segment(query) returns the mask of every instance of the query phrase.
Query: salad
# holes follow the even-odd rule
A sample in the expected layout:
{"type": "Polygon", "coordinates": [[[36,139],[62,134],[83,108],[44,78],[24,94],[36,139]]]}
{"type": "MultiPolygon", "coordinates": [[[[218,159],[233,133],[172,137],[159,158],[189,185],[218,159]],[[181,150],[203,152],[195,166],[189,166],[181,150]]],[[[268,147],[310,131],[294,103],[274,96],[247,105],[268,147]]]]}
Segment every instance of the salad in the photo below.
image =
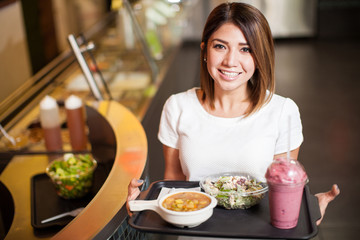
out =
{"type": "Polygon", "coordinates": [[[224,174],[222,175],[218,175],[210,176],[201,181],[201,185],[205,192],[214,197],[218,200],[218,205],[222,206],[227,209],[246,209],[259,203],[264,196],[268,186],[264,183],[258,181],[254,178],[250,176],[240,175],[234,175],[224,174]]]}
{"type": "Polygon", "coordinates": [[[97,165],[96,161],[88,154],[82,155],[65,154],[63,158],[52,161],[46,170],[46,171],[52,180],[55,186],[55,188],[59,196],[68,199],[78,198],[84,196],[90,189],[92,185],[93,173],[97,165]]]}

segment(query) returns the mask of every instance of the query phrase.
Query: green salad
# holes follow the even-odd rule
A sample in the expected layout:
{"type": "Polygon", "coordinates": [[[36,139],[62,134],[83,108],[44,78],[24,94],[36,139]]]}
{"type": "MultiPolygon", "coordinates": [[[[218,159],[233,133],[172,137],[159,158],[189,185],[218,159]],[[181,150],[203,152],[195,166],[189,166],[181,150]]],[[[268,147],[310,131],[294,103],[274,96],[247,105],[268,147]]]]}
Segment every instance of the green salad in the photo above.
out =
{"type": "Polygon", "coordinates": [[[90,154],[81,154],[77,155],[69,154],[65,154],[63,158],[51,162],[46,171],[52,180],[55,186],[55,188],[59,196],[68,199],[79,198],[87,194],[92,186],[93,177],[93,173],[97,165],[96,161],[92,158],[90,154]]]}
{"type": "Polygon", "coordinates": [[[227,209],[246,209],[259,203],[262,198],[267,190],[266,184],[259,182],[255,179],[250,177],[243,176],[229,175],[224,175],[222,176],[214,176],[208,177],[201,182],[202,187],[206,193],[216,198],[218,202],[218,205],[222,206],[227,209]]]}

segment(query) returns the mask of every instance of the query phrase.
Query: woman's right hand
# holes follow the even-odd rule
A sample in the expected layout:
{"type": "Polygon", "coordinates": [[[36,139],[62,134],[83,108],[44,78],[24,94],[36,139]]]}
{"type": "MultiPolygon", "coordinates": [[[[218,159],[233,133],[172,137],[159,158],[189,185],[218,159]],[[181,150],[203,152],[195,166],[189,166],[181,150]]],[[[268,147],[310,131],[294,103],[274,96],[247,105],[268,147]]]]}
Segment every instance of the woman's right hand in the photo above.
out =
{"type": "Polygon", "coordinates": [[[132,212],[130,210],[129,203],[127,203],[131,200],[135,200],[138,197],[140,193],[140,189],[139,188],[143,183],[144,181],[142,180],[133,178],[129,184],[128,187],[128,194],[126,206],[129,216],[132,216],[132,212]]]}

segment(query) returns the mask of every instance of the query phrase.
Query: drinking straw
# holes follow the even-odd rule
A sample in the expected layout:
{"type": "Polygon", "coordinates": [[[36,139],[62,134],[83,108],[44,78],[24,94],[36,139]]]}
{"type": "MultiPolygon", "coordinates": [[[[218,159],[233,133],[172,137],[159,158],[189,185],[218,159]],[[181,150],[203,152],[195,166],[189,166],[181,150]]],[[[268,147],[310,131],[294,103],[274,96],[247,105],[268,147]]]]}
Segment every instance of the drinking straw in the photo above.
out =
{"type": "Polygon", "coordinates": [[[289,114],[288,119],[288,144],[287,155],[287,159],[290,160],[290,155],[291,141],[290,143],[291,135],[291,117],[289,114]]]}

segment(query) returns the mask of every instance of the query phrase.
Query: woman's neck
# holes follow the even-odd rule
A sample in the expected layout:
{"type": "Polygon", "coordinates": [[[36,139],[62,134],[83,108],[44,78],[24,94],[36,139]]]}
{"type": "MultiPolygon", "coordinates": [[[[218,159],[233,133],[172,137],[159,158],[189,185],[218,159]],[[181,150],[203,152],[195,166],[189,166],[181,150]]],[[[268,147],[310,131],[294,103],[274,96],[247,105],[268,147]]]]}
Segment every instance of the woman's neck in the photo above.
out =
{"type": "MultiPolygon", "coordinates": [[[[204,101],[200,101],[204,109],[210,114],[219,117],[230,118],[239,117],[245,115],[249,109],[251,104],[248,97],[248,89],[246,88],[242,93],[238,92],[233,92],[215,91],[214,98],[214,109],[211,108],[208,98],[204,101]]],[[[201,99],[202,93],[200,89],[197,93],[199,99],[201,99]]]]}

